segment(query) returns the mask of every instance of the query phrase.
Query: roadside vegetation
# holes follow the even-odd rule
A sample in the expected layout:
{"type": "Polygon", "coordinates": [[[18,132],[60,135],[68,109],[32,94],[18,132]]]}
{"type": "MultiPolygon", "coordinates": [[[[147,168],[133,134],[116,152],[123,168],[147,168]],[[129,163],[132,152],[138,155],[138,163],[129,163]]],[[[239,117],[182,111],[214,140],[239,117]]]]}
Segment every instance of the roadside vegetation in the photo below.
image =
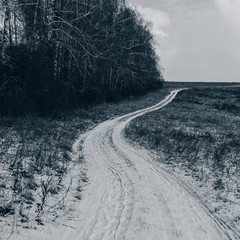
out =
{"type": "Polygon", "coordinates": [[[163,163],[167,169],[183,180],[195,190],[214,213],[221,217],[230,226],[240,233],[240,140],[240,94],[239,87],[231,87],[233,84],[184,84],[185,87],[191,86],[193,88],[180,92],[173,102],[166,107],[158,111],[143,116],[131,122],[126,131],[126,137],[142,146],[157,153],[157,160],[163,163]]]}
{"type": "Polygon", "coordinates": [[[62,0],[0,0],[0,115],[17,116],[31,113],[35,113],[46,116],[56,116],[59,112],[78,108],[85,104],[107,101],[113,101],[133,95],[143,94],[161,87],[163,80],[159,63],[159,58],[155,52],[153,36],[149,30],[148,25],[136,11],[131,8],[127,7],[124,0],[86,0],[80,1],[72,0],[68,1],[62,0]]]}
{"type": "Polygon", "coordinates": [[[103,103],[96,105],[88,105],[81,109],[62,113],[58,118],[22,117],[16,118],[4,117],[0,118],[0,233],[4,233],[8,236],[14,231],[20,228],[31,229],[37,228],[48,223],[55,223],[60,218],[71,213],[71,204],[76,204],[77,201],[81,200],[81,193],[88,181],[85,167],[85,163],[81,155],[81,141],[78,149],[79,153],[76,158],[72,146],[77,138],[82,134],[91,129],[103,121],[127,113],[155,104],[165,97],[171,89],[170,85],[163,89],[141,97],[132,97],[127,100],[116,103],[103,103]],[[71,169],[79,169],[77,176],[71,175],[71,169]]]}
{"type": "Polygon", "coordinates": [[[181,174],[190,185],[192,184],[213,211],[223,216],[226,221],[237,228],[240,214],[239,205],[240,194],[239,157],[239,93],[237,88],[230,88],[226,84],[214,86],[198,84],[166,83],[164,89],[152,92],[144,96],[130,97],[126,100],[113,103],[104,103],[88,105],[76,111],[63,112],[56,118],[41,118],[33,116],[15,118],[9,117],[1,117],[0,123],[0,232],[9,233],[21,228],[32,229],[53,222],[71,213],[71,206],[81,199],[83,190],[88,181],[84,160],[81,155],[81,141],[79,149],[79,155],[75,158],[72,146],[77,138],[103,121],[109,119],[150,106],[159,102],[173,89],[184,87],[193,87],[194,89],[181,92],[172,103],[158,112],[148,114],[135,120],[126,131],[128,137],[143,146],[158,152],[159,161],[163,161],[170,171],[181,174]],[[71,175],[71,169],[79,169],[77,176],[71,175]]]}

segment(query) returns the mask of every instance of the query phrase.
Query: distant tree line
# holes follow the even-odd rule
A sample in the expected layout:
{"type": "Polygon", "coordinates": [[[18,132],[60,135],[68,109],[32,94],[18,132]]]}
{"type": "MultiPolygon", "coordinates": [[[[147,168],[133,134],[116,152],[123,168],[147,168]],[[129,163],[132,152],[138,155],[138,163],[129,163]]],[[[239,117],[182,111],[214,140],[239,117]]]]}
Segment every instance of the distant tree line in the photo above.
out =
{"type": "Polygon", "coordinates": [[[113,100],[132,95],[141,94],[158,88],[162,85],[163,79],[159,66],[159,61],[152,43],[153,37],[146,24],[137,12],[125,6],[124,0],[0,0],[0,113],[6,115],[13,115],[31,112],[52,115],[61,110],[87,103],[106,100],[113,100]]]}

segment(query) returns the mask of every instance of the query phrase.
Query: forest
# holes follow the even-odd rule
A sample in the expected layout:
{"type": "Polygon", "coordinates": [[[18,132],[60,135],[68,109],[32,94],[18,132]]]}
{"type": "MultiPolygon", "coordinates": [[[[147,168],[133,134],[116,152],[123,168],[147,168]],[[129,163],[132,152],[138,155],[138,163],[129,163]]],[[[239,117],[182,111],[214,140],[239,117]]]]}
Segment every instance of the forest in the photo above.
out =
{"type": "Polygon", "coordinates": [[[155,50],[153,36],[149,29],[149,23],[144,20],[137,11],[127,6],[124,0],[0,0],[0,115],[16,116],[31,113],[50,116],[54,116],[61,111],[72,109],[87,104],[105,101],[114,101],[134,95],[138,95],[161,88],[164,80],[162,74],[158,56],[155,50]]]}

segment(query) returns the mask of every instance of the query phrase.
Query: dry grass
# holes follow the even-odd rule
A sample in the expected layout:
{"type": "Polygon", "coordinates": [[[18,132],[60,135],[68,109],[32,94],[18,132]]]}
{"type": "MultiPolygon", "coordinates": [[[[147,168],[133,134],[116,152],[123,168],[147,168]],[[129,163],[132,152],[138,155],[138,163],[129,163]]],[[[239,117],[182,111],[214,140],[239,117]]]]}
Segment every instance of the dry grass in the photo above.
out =
{"type": "MultiPolygon", "coordinates": [[[[35,226],[43,224],[48,221],[54,221],[62,215],[58,211],[67,212],[65,198],[69,191],[69,183],[66,179],[72,162],[71,153],[73,143],[78,136],[105,120],[143,108],[153,105],[163,99],[172,89],[190,86],[190,84],[168,83],[163,90],[151,93],[141,97],[136,97],[117,103],[105,103],[86,107],[74,112],[64,113],[57,119],[52,119],[33,117],[27,117],[15,119],[5,118],[0,118],[0,228],[11,224],[26,228],[32,228],[35,221],[35,226]]],[[[202,90],[197,89],[181,93],[172,104],[158,112],[147,115],[135,121],[127,131],[129,137],[139,142],[144,146],[157,150],[162,161],[171,165],[180,166],[197,180],[202,183],[210,183],[215,192],[224,200],[230,198],[225,194],[227,187],[234,199],[239,198],[239,173],[238,169],[239,157],[239,130],[237,126],[239,119],[237,115],[239,111],[239,96],[238,91],[230,88],[214,90],[208,85],[209,89],[202,90]]],[[[87,180],[86,172],[82,172],[79,176],[79,183],[71,193],[76,201],[80,201],[83,187],[87,180]]],[[[75,164],[83,165],[81,156],[75,164]]],[[[199,84],[191,84],[192,87],[203,87],[199,84]]],[[[215,210],[220,212],[221,206],[217,205],[215,210]]],[[[237,223],[240,219],[239,215],[233,220],[237,223]]]]}
{"type": "Polygon", "coordinates": [[[48,202],[57,203],[64,195],[66,188],[64,178],[71,160],[70,155],[72,145],[77,133],[83,131],[88,127],[88,123],[83,121],[79,123],[69,120],[53,120],[33,117],[31,118],[9,119],[1,119],[0,136],[0,165],[1,169],[0,174],[0,217],[0,221],[7,222],[4,219],[10,215],[14,215],[15,221],[25,223],[34,220],[43,225],[42,216],[47,208],[48,202]]]}
{"type": "MultiPolygon", "coordinates": [[[[1,118],[0,123],[0,233],[6,225],[10,225],[19,226],[26,228],[32,228],[50,221],[55,221],[59,215],[59,210],[63,210],[67,212],[65,199],[70,189],[67,176],[72,162],[71,153],[73,144],[79,135],[94,127],[99,123],[110,118],[137,110],[137,109],[151,105],[159,100],[155,97],[162,98],[169,92],[169,85],[164,90],[152,93],[141,97],[137,97],[116,103],[105,103],[97,105],[88,106],[74,112],[64,113],[57,119],[42,118],[36,117],[25,117],[16,119],[12,118],[1,118]]],[[[87,178],[86,173],[83,171],[79,177],[79,183],[74,191],[71,192],[76,200],[81,200],[82,184],[86,184],[87,178]]],[[[83,165],[81,157],[76,164],[83,165]]]]}
{"type": "Polygon", "coordinates": [[[191,182],[196,191],[201,195],[204,201],[230,225],[240,232],[240,141],[240,88],[227,85],[215,85],[202,87],[200,83],[197,87],[196,84],[193,89],[181,92],[171,104],[159,111],[151,113],[137,119],[130,124],[126,130],[126,134],[128,138],[139,143],[142,146],[152,149],[157,152],[160,161],[167,165],[170,171],[179,171],[186,176],[185,180],[191,182]]]}

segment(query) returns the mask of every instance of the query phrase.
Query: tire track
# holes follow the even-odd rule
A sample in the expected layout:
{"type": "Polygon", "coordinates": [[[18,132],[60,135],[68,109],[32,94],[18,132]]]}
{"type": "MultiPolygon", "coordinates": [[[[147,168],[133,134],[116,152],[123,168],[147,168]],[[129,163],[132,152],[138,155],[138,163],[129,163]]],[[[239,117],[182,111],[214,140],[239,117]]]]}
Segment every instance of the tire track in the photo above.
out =
{"type": "Polygon", "coordinates": [[[78,207],[82,219],[76,225],[78,232],[70,230],[60,239],[83,240],[153,240],[216,240],[239,239],[236,234],[223,223],[210,213],[208,208],[202,204],[188,187],[176,179],[151,160],[149,153],[146,150],[133,148],[124,138],[124,129],[132,120],[147,113],[161,109],[171,102],[182,89],[171,92],[164,100],[153,106],[104,122],[91,131],[85,136],[84,143],[84,155],[88,165],[88,176],[90,180],[89,186],[84,192],[84,197],[78,207]]]}

